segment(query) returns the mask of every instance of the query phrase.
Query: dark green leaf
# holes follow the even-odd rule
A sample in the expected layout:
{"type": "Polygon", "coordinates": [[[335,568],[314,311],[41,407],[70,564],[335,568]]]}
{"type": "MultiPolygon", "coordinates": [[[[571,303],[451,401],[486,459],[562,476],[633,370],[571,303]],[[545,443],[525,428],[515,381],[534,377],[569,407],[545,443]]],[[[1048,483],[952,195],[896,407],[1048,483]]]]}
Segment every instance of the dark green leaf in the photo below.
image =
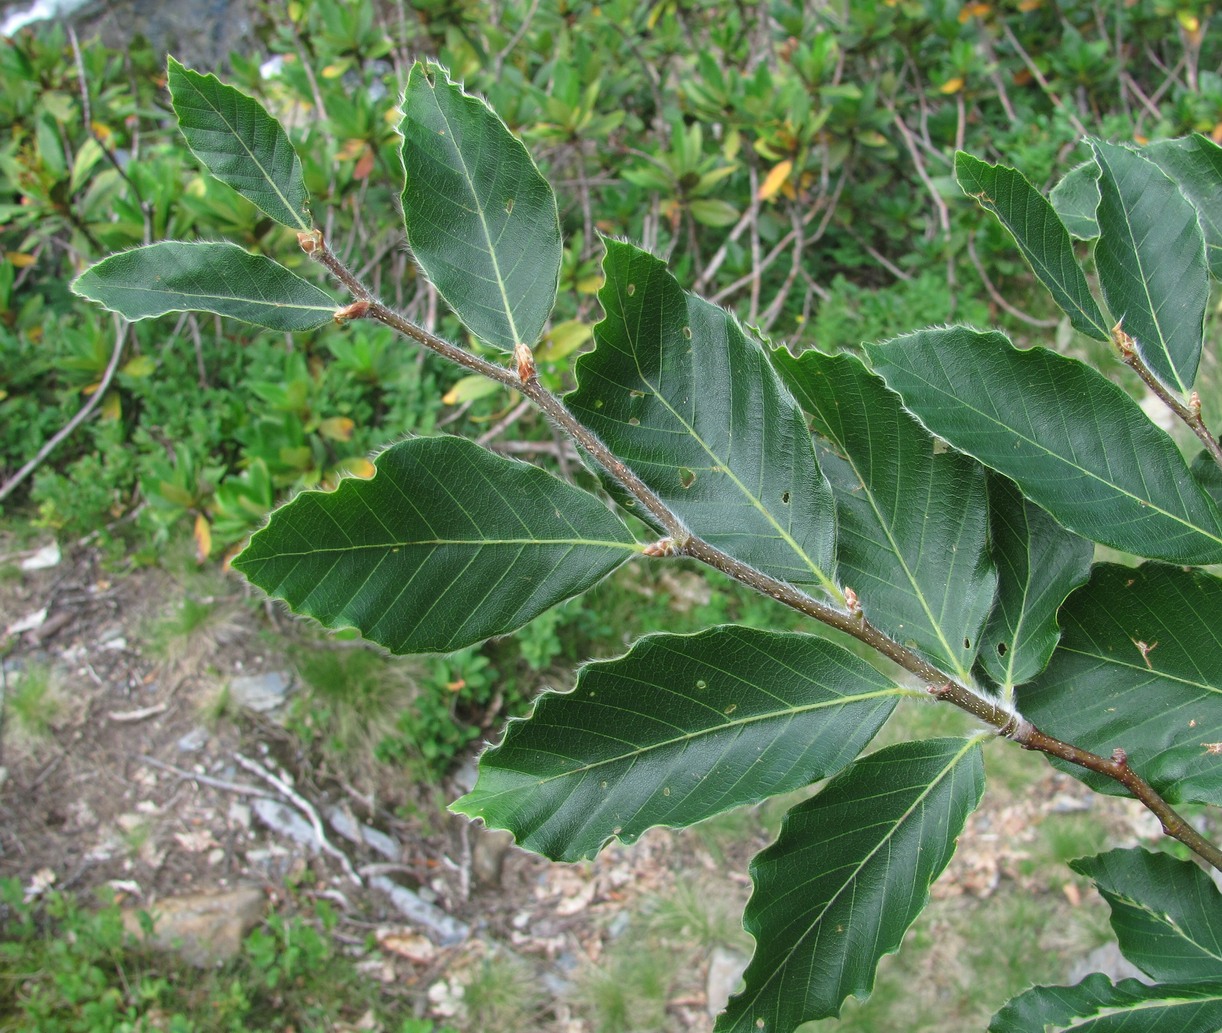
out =
{"type": "Polygon", "coordinates": [[[1115,850],[1069,862],[1071,869],[1092,880],[1111,908],[1111,923],[1124,956],[1152,979],[1163,981],[1222,980],[1222,894],[1204,869],[1193,863],[1136,848],[1115,850]]]}
{"type": "Polygon", "coordinates": [[[1105,974],[1094,973],[1075,986],[1036,986],[1012,999],[992,1020],[988,1033],[1215,1033],[1222,1028],[1222,981],[1157,985],[1151,986],[1135,980],[1124,980],[1114,986],[1105,974]]]}
{"type": "Polygon", "coordinates": [[[462,438],[440,437],[403,441],[376,458],[377,475],[371,480],[344,479],[333,493],[305,492],[277,511],[232,564],[256,585],[330,627],[350,626],[396,653],[448,651],[517,629],[552,605],[584,591],[639,550],[625,526],[598,499],[534,467],[497,456],[462,438]]]}
{"type": "Polygon", "coordinates": [[[754,860],[751,867],[755,890],[745,912],[744,925],[756,940],[756,952],[745,974],[745,990],[732,999],[715,1026],[718,1033],[788,1033],[806,1021],[838,1014],[845,997],[869,995],[879,958],[898,949],[905,933],[927,902],[929,887],[952,857],[957,837],[984,790],[980,740],[934,739],[893,745],[859,760],[834,778],[818,795],[789,811],[777,841],[754,860]]]}
{"type": "Polygon", "coordinates": [[[1095,141],[1091,144],[1101,171],[1099,216],[1100,236],[1094,255],[1103,294],[1111,311],[1136,342],[1137,352],[1157,378],[1186,397],[1196,377],[1203,341],[1205,311],[1209,295],[1209,278],[1204,239],[1196,209],[1159,167],[1128,148],[1095,141]]]}
{"type": "Polygon", "coordinates": [[[1202,449],[1193,460],[1190,469],[1195,480],[1218,505],[1222,507],[1222,470],[1208,450],[1202,449]]]}
{"type": "Polygon", "coordinates": [[[1222,147],[1203,135],[1197,133],[1180,139],[1153,143],[1143,148],[1141,153],[1155,163],[1174,180],[1185,195],[1195,205],[1206,242],[1207,257],[1212,275],[1222,279],[1222,147]]]}
{"type": "Polygon", "coordinates": [[[338,306],[327,294],[265,256],[251,254],[232,242],[190,242],[166,241],[112,255],[86,270],[72,285],[74,292],[97,302],[133,321],[176,311],[207,311],[280,331],[296,332],[314,329],[333,319],[338,306]]]}
{"type": "Polygon", "coordinates": [[[282,126],[256,100],[210,75],[202,75],[168,58],[168,82],[179,127],[192,153],[215,177],[239,192],[274,220],[303,232],[312,229],[308,209],[309,196],[304,183],[301,163],[282,126]]]}
{"type": "Polygon", "coordinates": [[[596,349],[577,361],[578,389],[566,397],[570,408],[679,515],[692,531],[738,559],[792,584],[837,592],[831,578],[836,516],[831,492],[819,468],[803,414],[770,365],[764,349],[725,311],[683,291],[660,260],[629,244],[608,240],[604,265],[605,281],[599,295],[606,316],[595,328],[596,349]]]}
{"type": "Polygon", "coordinates": [[[513,832],[519,845],[561,861],[593,856],[613,836],[630,843],[652,825],[684,827],[733,807],[805,786],[840,769],[861,752],[905,692],[841,647],[815,637],[724,626],[693,636],[655,635],[639,640],[625,657],[585,665],[572,692],[543,694],[528,720],[511,722],[503,743],[482,755],[475,790],[452,805],[454,810],[513,832]]]}
{"type": "MultiPolygon", "coordinates": [[[[1222,802],[1222,646],[1218,632],[1222,603],[1222,581],[1208,574],[1154,563],[1135,568],[1102,563],[1095,568],[1091,581],[1069,597],[1061,611],[1063,638],[1044,674],[1019,690],[1020,707],[1025,716],[1046,732],[1104,756],[1122,747],[1133,767],[1170,801],[1222,802]]],[[[1124,794],[1119,784],[1075,767],[1071,772],[1100,792],[1124,794]]]]}
{"type": "Polygon", "coordinates": [[[1130,396],[1083,363],[1040,348],[1017,351],[1003,335],[953,327],[924,330],[866,349],[877,370],[930,431],[1015,481],[1023,492],[1071,531],[1126,552],[1181,563],[1222,563],[1222,520],[1217,507],[1192,477],[1179,450],[1167,434],[1152,424],[1130,396]]]}
{"type": "Polygon", "coordinates": [[[1108,327],[1090,291],[1084,274],[1076,259],[1068,231],[1051,204],[1017,170],[999,165],[991,165],[963,152],[956,152],[956,177],[963,191],[976,199],[981,206],[995,215],[1012,235],[1040,281],[1047,287],[1074,327],[1083,333],[1104,341],[1110,340],[1108,327]]]}
{"type": "Polygon", "coordinates": [[[988,481],[993,554],[1000,577],[996,603],[984,636],[980,663],[996,684],[1007,690],[1032,678],[1045,668],[1060,637],[1057,611],[1071,591],[1087,582],[1094,551],[1093,543],[1062,528],[1046,512],[1024,498],[1011,481],[993,474],[988,481]]]}
{"type": "Polygon", "coordinates": [[[1100,198],[1098,182],[1099,169],[1093,160],[1075,167],[1060,180],[1050,193],[1049,199],[1054,209],[1070,234],[1080,240],[1091,240],[1098,236],[1099,230],[1096,213],[1100,198]]]}
{"type": "Polygon", "coordinates": [[[509,351],[518,343],[532,345],[538,340],[554,303],[563,251],[555,196],[524,147],[484,101],[463,92],[440,66],[416,63],[411,70],[403,103],[402,154],[406,177],[402,200],[408,239],[414,256],[446,301],[477,338],[509,351]]]}
{"type": "Polygon", "coordinates": [[[819,462],[834,491],[838,520],[837,563],[840,582],[853,588],[869,621],[898,640],[914,646],[935,664],[960,679],[969,679],[981,632],[992,605],[997,579],[987,551],[988,511],[984,468],[962,453],[936,449],[934,439],[901,406],[899,398],[855,357],[807,351],[796,359],[782,348],[773,353],[773,363],[803,408],[814,418],[814,430],[830,443],[834,454],[824,454],[819,462]]]}

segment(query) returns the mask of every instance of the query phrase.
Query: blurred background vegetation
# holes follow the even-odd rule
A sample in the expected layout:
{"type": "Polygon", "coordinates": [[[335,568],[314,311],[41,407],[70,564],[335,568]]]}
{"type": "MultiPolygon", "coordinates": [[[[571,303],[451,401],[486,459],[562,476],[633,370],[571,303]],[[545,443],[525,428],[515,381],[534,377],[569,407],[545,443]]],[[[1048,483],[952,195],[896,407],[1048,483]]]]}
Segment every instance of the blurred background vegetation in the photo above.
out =
{"type": "MultiPolygon", "coordinates": [[[[1031,0],[1002,4],[924,0],[539,2],[278,0],[255,9],[250,47],[216,69],[285,120],[302,157],[315,216],[332,246],[391,302],[438,333],[477,348],[412,265],[395,208],[402,178],[396,137],[398,91],[413,60],[432,55],[491,103],[534,154],[559,195],[566,245],[558,305],[537,359],[552,388],[568,387],[572,356],[589,345],[598,310],[600,234],[628,237],[668,258],[681,283],[729,307],[776,341],[837,351],[931,323],[958,321],[1005,328],[1017,341],[1084,349],[1056,317],[1004,232],[957,189],[951,171],[955,148],[1019,168],[1043,190],[1084,157],[1082,134],[1141,141],[1199,131],[1222,143],[1222,32],[1210,28],[1213,5],[1195,0],[1031,0]]],[[[177,137],[165,87],[164,56],[141,37],[113,49],[59,24],[41,23],[0,42],[0,525],[10,534],[94,545],[115,572],[161,563],[188,550],[201,577],[213,578],[286,492],[371,473],[370,453],[407,434],[459,433],[578,477],[581,464],[543,420],[496,385],[471,379],[366,323],[283,338],[195,314],[124,325],[70,295],[68,282],[98,257],[159,238],[230,238],[318,277],[290,234],[198,168],[177,137]],[[84,404],[99,394],[91,418],[38,458],[84,404]]],[[[480,735],[524,708],[543,680],[585,658],[619,652],[642,630],[694,630],[725,619],[776,626],[763,601],[718,591],[690,570],[645,575],[634,569],[536,621],[515,638],[414,664],[401,692],[398,662],[363,650],[304,649],[299,671],[309,688],[291,723],[302,743],[349,763],[356,753],[434,780],[480,735]]],[[[186,600],[154,633],[170,643],[206,626],[224,604],[186,600]]],[[[1205,382],[1217,384],[1216,357],[1206,360],[1205,382]]]]}

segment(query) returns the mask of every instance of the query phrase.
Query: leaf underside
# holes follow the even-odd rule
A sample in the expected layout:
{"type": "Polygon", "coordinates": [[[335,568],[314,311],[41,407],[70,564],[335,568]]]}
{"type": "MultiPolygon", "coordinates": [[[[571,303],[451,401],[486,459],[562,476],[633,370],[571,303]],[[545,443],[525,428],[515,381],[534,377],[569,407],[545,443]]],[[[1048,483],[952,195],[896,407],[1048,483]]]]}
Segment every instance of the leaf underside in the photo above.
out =
{"type": "Polygon", "coordinates": [[[1049,200],[1061,221],[1072,236],[1080,240],[1092,240],[1098,236],[1099,230],[1096,213],[1100,198],[1098,182],[1099,169],[1096,163],[1092,160],[1078,165],[1063,176],[1049,194],[1049,200]]]}
{"type": "Polygon", "coordinates": [[[274,513],[268,526],[256,533],[232,565],[262,589],[329,627],[355,627],[367,638],[397,653],[449,651],[515,630],[556,603],[584,591],[638,551],[629,530],[597,498],[534,467],[497,456],[462,438],[439,437],[409,440],[393,446],[376,458],[377,475],[370,481],[345,479],[333,493],[305,492],[274,513]]]}
{"type": "Polygon", "coordinates": [[[580,358],[576,366],[577,390],[565,397],[570,410],[611,448],[695,533],[742,562],[801,588],[835,590],[832,574],[835,513],[831,492],[820,470],[803,414],[774,371],[763,348],[726,311],[684,292],[660,260],[628,243],[606,240],[605,282],[598,295],[606,316],[595,328],[596,349],[580,358]]]}
{"type": "Polygon", "coordinates": [[[265,256],[250,254],[235,243],[165,241],[112,255],[86,270],[72,285],[74,292],[97,302],[133,321],[173,312],[206,311],[279,331],[298,332],[316,328],[332,320],[338,307],[326,293],[265,256]]]}
{"type": "Polygon", "coordinates": [[[213,176],[238,191],[272,219],[300,231],[311,229],[306,188],[301,163],[282,126],[255,99],[209,75],[202,75],[168,58],[168,84],[179,127],[191,151],[213,176]]]}
{"type": "Polygon", "coordinates": [[[754,860],[751,867],[755,889],[744,916],[744,925],[756,940],[756,952],[745,974],[745,989],[733,998],[715,1026],[717,1033],[789,1033],[806,1021],[837,1014],[849,994],[864,997],[871,991],[879,958],[898,949],[905,932],[926,905],[929,887],[949,862],[966,819],[979,802],[985,785],[980,740],[933,739],[898,744],[864,757],[836,776],[819,794],[789,811],[777,841],[754,860]]]}
{"type": "Polygon", "coordinates": [[[899,398],[855,358],[808,351],[796,358],[781,348],[773,353],[774,365],[803,408],[813,417],[815,431],[832,445],[819,459],[836,498],[838,528],[837,561],[840,583],[853,588],[869,621],[899,641],[913,646],[937,666],[959,678],[968,679],[979,647],[980,632],[991,609],[997,577],[987,551],[988,509],[984,468],[965,454],[944,450],[938,455],[933,437],[901,408],[899,398]]]}
{"type": "Polygon", "coordinates": [[[524,147],[485,102],[464,92],[440,66],[416,63],[411,70],[403,103],[401,154],[406,178],[402,204],[409,243],[415,258],[451,308],[478,339],[506,351],[520,344],[533,345],[539,338],[554,303],[563,251],[555,196],[524,147]]]}
{"type": "Polygon", "coordinates": [[[630,843],[652,825],[684,827],[733,807],[806,786],[841,769],[863,749],[889,715],[903,690],[842,648],[819,638],[723,626],[693,636],[653,635],[639,640],[624,657],[585,665],[572,692],[543,694],[527,719],[511,722],[502,743],[481,755],[477,785],[451,808],[513,833],[518,844],[557,860],[572,861],[592,856],[613,836],[630,843]]]}
{"type": "Polygon", "coordinates": [[[866,349],[877,371],[902,398],[905,406],[933,433],[1016,482],[1024,494],[1077,534],[1135,555],[1182,563],[1222,563],[1222,515],[1191,474],[1177,446],[1165,432],[1153,425],[1129,395],[1085,364],[1041,348],[1017,351],[1002,334],[952,327],[924,330],[866,349]]]}
{"type": "MultiPolygon", "coordinates": [[[[1218,630],[1218,616],[1222,611],[1222,580],[1203,572],[1156,564],[1133,568],[1112,564],[1097,564],[1090,582],[1070,596],[1061,610],[1063,637],[1045,673],[1018,691],[1021,712],[1047,733],[1104,756],[1121,747],[1126,751],[1130,764],[1170,802],[1193,801],[1222,804],[1222,644],[1218,630]]],[[[1099,792],[1124,794],[1116,782],[1067,765],[1066,769],[1099,792]]]]}

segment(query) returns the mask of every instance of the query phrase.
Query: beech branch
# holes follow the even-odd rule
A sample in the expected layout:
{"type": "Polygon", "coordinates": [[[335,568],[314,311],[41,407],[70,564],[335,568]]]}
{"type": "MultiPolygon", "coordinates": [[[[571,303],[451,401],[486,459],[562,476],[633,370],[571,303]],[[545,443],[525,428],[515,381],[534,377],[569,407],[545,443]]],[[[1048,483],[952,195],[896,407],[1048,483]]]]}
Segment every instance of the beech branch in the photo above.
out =
{"type": "Polygon", "coordinates": [[[685,556],[704,563],[748,587],[869,646],[921,680],[932,698],[958,707],[1025,749],[1038,751],[1115,780],[1158,817],[1165,831],[1222,872],[1222,850],[1201,836],[1156,790],[1130,767],[1122,749],[1107,759],[1044,733],[1006,704],[950,678],[913,650],[895,641],[868,621],[851,589],[831,589],[838,606],[820,601],[792,585],[764,573],[732,557],[691,532],[665,502],[565,407],[561,400],[539,382],[529,346],[518,344],[510,366],[503,366],[454,345],[421,328],[377,300],[347,267],[329,251],[320,233],[301,234],[303,249],[327,268],[359,299],[335,315],[338,323],[353,318],[373,318],[457,364],[523,394],[564,434],[603,468],[660,523],[669,536],[645,548],[645,556],[685,556]]]}

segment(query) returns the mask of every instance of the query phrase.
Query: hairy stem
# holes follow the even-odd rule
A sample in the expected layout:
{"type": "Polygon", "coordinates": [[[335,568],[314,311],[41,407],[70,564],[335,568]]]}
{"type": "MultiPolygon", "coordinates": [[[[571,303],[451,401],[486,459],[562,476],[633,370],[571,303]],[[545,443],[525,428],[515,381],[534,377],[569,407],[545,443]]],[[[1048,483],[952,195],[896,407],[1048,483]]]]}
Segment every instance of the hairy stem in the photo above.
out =
{"type": "Polygon", "coordinates": [[[373,298],[370,292],[326,247],[316,235],[302,245],[360,299],[340,314],[345,318],[368,318],[377,320],[457,364],[523,394],[560,430],[600,465],[660,523],[670,537],[646,549],[646,556],[680,555],[693,558],[803,614],[856,638],[920,679],[935,699],[953,704],[1026,749],[1038,751],[1114,779],[1158,817],[1165,831],[1222,872],[1222,852],[1193,829],[1149,784],[1130,768],[1121,749],[1109,759],[1079,748],[1040,731],[1010,707],[948,677],[913,650],[895,641],[868,621],[850,592],[844,609],[819,600],[732,557],[691,532],[664,502],[592,432],[576,419],[560,400],[538,381],[529,348],[518,346],[510,366],[502,366],[454,345],[421,328],[373,298]]]}

